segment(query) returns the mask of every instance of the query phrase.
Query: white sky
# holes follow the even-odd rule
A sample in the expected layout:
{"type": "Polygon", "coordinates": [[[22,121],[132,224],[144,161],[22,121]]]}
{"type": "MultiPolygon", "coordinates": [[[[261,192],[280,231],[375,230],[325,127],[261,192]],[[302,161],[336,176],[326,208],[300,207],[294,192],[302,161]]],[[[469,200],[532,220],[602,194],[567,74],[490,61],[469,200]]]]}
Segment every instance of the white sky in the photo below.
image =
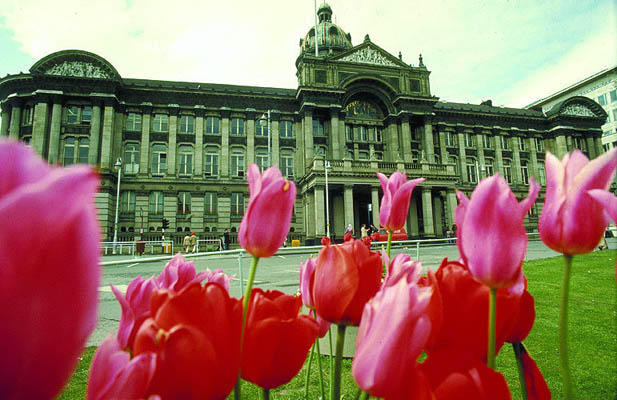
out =
{"type": "MultiPolygon", "coordinates": [[[[53,52],[65,49],[80,49],[94,52],[111,62],[123,77],[296,88],[295,61],[299,53],[299,41],[314,23],[313,0],[266,0],[261,2],[240,0],[177,0],[173,2],[158,0],[53,1],[49,0],[3,0],[0,15],[0,76],[28,70],[36,60],[53,52]]],[[[431,74],[432,93],[444,100],[473,103],[492,98],[493,104],[521,107],[606,68],[617,65],[617,0],[586,1],[478,0],[441,0],[425,1],[393,0],[380,2],[368,0],[329,0],[335,22],[345,31],[351,33],[353,45],[361,44],[366,33],[372,41],[395,56],[401,51],[405,62],[417,65],[419,52],[431,74]]]]}

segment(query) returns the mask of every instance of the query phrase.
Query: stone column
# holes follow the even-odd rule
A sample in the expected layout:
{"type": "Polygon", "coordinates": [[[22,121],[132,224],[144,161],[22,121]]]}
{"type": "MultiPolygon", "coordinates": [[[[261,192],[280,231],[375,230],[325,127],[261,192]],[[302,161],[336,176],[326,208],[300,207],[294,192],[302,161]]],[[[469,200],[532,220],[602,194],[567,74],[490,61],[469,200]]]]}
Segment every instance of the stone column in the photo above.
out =
{"type": "Polygon", "coordinates": [[[372,221],[375,226],[379,226],[379,210],[380,212],[379,203],[379,187],[371,187],[371,197],[372,217],[372,221]]]}
{"type": "Polygon", "coordinates": [[[306,107],[305,105],[304,116],[304,154],[305,166],[307,169],[312,165],[312,161],[314,156],[313,151],[314,144],[313,139],[313,132],[312,127],[313,115],[313,107],[306,107]]]}
{"type": "Polygon", "coordinates": [[[143,177],[149,174],[149,163],[150,137],[151,115],[152,105],[148,103],[142,103],[142,128],[140,148],[140,160],[139,175],[143,177]]]}
{"type": "Polygon", "coordinates": [[[103,130],[101,145],[101,169],[112,169],[114,164],[112,157],[113,124],[115,111],[113,105],[104,105],[103,130]]]}
{"type": "Polygon", "coordinates": [[[441,163],[444,164],[449,162],[449,158],[446,145],[446,134],[444,129],[439,128],[439,148],[441,160],[441,163]]]}
{"type": "Polygon", "coordinates": [[[390,152],[392,157],[390,161],[394,162],[403,160],[403,156],[400,151],[398,129],[398,123],[396,119],[392,117],[387,120],[387,129],[388,133],[387,136],[389,141],[387,147],[391,149],[390,152]]]}
{"type": "MultiPolygon", "coordinates": [[[[194,152],[195,150],[194,169],[194,177],[201,178],[203,174],[203,160],[204,148],[203,143],[204,121],[204,115],[205,107],[202,105],[197,105],[194,107],[195,113],[195,145],[194,152]]],[[[201,225],[203,228],[203,217],[202,219],[201,225]]],[[[202,208],[203,206],[203,195],[202,197],[202,208]]]]}
{"type": "Polygon", "coordinates": [[[501,134],[497,129],[492,132],[494,133],[495,157],[495,163],[494,168],[496,173],[498,173],[503,177],[504,173],[503,166],[503,159],[502,155],[501,138],[500,140],[501,134]]]}
{"type": "Polygon", "coordinates": [[[556,149],[556,157],[560,159],[568,152],[568,145],[567,145],[565,136],[563,134],[561,135],[555,136],[556,149]]]}
{"type": "Polygon", "coordinates": [[[1,110],[2,108],[1,115],[0,136],[8,136],[9,132],[9,127],[10,111],[9,113],[10,108],[7,102],[6,101],[1,103],[1,110]]]}
{"type": "Polygon", "coordinates": [[[179,108],[179,104],[169,104],[169,121],[168,144],[168,156],[167,171],[166,176],[176,176],[176,165],[177,143],[178,114],[179,108]]]}
{"type": "Polygon", "coordinates": [[[32,146],[39,156],[45,157],[44,153],[44,149],[45,139],[48,121],[48,108],[47,99],[42,100],[44,101],[39,102],[35,105],[34,112],[33,124],[32,129],[32,146]]]}
{"type": "Polygon", "coordinates": [[[280,162],[280,129],[279,125],[280,117],[280,112],[277,110],[271,110],[271,132],[269,132],[271,141],[271,166],[279,166],[280,162]]]}
{"type": "Polygon", "coordinates": [[[404,162],[408,163],[412,162],[411,145],[411,133],[409,119],[408,115],[401,117],[401,142],[403,154],[403,158],[404,162]]]}
{"type": "Polygon", "coordinates": [[[315,206],[314,210],[315,220],[315,236],[318,238],[325,236],[326,232],[325,225],[325,196],[324,187],[319,186],[315,186],[314,191],[314,202],[315,206]]]}
{"type": "Polygon", "coordinates": [[[519,143],[520,137],[511,136],[508,140],[510,140],[510,145],[512,149],[513,159],[512,171],[513,179],[513,184],[522,184],[521,169],[521,165],[519,147],[519,143]]]}
{"type": "Polygon", "coordinates": [[[203,232],[204,226],[204,196],[203,192],[191,192],[191,215],[190,226],[192,231],[198,232],[203,232]]]}
{"type": "Polygon", "coordinates": [[[354,225],[354,216],[353,193],[353,185],[344,185],[344,205],[345,223],[345,227],[350,224],[354,225]]]}
{"type": "Polygon", "coordinates": [[[60,146],[60,133],[61,127],[62,109],[62,105],[59,99],[55,99],[53,103],[51,119],[50,136],[48,157],[48,161],[51,165],[60,162],[59,156],[60,146]]]}
{"type": "Polygon", "coordinates": [[[434,221],[432,203],[432,199],[431,188],[426,187],[422,187],[422,212],[423,216],[424,236],[426,237],[430,237],[435,235],[434,226],[434,221]]]}
{"type": "Polygon", "coordinates": [[[221,107],[220,111],[222,119],[221,124],[221,150],[220,167],[220,171],[221,177],[229,177],[229,150],[230,120],[230,116],[231,112],[230,108],[226,107],[221,107]]]}
{"type": "Polygon", "coordinates": [[[590,135],[589,134],[586,138],[587,147],[589,158],[592,159],[597,157],[594,140],[592,136],[590,135]]]}
{"type": "Polygon", "coordinates": [[[246,108],[246,130],[247,142],[246,140],[247,160],[246,166],[248,169],[248,165],[255,162],[255,120],[256,110],[251,108],[246,108]]]}
{"type": "Polygon", "coordinates": [[[231,228],[231,221],[230,217],[231,209],[231,200],[229,192],[218,192],[217,195],[218,220],[218,225],[223,228],[223,233],[225,228],[231,228]]]}
{"type": "Polygon", "coordinates": [[[444,236],[443,225],[442,215],[443,211],[443,205],[442,200],[440,196],[435,196],[433,199],[434,221],[434,231],[437,236],[444,236]]]}
{"type": "Polygon", "coordinates": [[[529,173],[530,176],[533,176],[537,183],[539,179],[537,171],[537,152],[534,141],[532,137],[525,138],[527,147],[529,149],[530,161],[530,165],[528,165],[529,173]]]}
{"type": "MultiPolygon", "coordinates": [[[[90,124],[90,145],[88,155],[88,164],[96,166],[98,163],[98,156],[99,150],[100,136],[101,108],[99,104],[93,104],[92,109],[92,116],[90,124]]],[[[53,113],[52,115],[52,129],[53,127],[53,113]]],[[[54,108],[56,105],[54,103],[54,108]]]]}
{"type": "MultiPolygon", "coordinates": [[[[460,175],[463,182],[469,182],[466,168],[467,164],[465,146],[465,141],[463,129],[459,127],[456,128],[459,151],[459,161],[460,175]]],[[[426,222],[425,225],[426,227],[426,222]]]]}
{"type": "Polygon", "coordinates": [[[294,126],[294,134],[296,142],[296,148],[297,150],[294,154],[295,159],[294,168],[297,179],[303,177],[305,173],[305,162],[303,150],[304,148],[304,138],[302,118],[298,113],[295,117],[294,126]]]}
{"type": "Polygon", "coordinates": [[[570,133],[566,138],[567,152],[572,152],[574,148],[572,139],[571,132],[570,133]]]}
{"type": "Polygon", "coordinates": [[[315,194],[313,193],[307,192],[305,198],[306,219],[307,235],[310,239],[315,237],[315,223],[316,219],[315,204],[315,194]]]}
{"type": "Polygon", "coordinates": [[[11,114],[9,132],[10,137],[17,140],[19,137],[21,121],[21,108],[17,100],[13,100],[11,103],[12,107],[11,110],[11,114]]]}
{"type": "Polygon", "coordinates": [[[596,156],[598,157],[604,153],[601,140],[601,135],[594,138],[594,144],[596,151],[596,156]]]}
{"type": "Polygon", "coordinates": [[[480,176],[478,178],[478,183],[482,178],[486,177],[486,172],[482,173],[482,169],[485,169],[485,158],[483,141],[482,128],[474,128],[474,141],[476,145],[477,153],[477,158],[479,165],[479,172],[480,176]]]}
{"type": "Polygon", "coordinates": [[[339,131],[339,120],[340,106],[336,105],[330,105],[330,109],[331,121],[330,119],[331,130],[330,134],[331,140],[332,158],[336,160],[342,159],[341,148],[340,136],[339,131]]]}
{"type": "Polygon", "coordinates": [[[425,116],[424,121],[423,134],[423,138],[425,157],[426,161],[431,163],[435,162],[434,153],[434,148],[432,126],[432,120],[430,116],[425,116]]]}
{"type": "Polygon", "coordinates": [[[410,201],[410,205],[409,212],[407,220],[408,232],[408,236],[413,237],[418,237],[419,235],[418,213],[417,196],[413,196],[413,192],[410,201]]]}
{"type": "Polygon", "coordinates": [[[457,205],[456,193],[454,189],[447,189],[446,194],[446,221],[448,228],[451,228],[454,223],[455,223],[454,216],[457,205]]]}

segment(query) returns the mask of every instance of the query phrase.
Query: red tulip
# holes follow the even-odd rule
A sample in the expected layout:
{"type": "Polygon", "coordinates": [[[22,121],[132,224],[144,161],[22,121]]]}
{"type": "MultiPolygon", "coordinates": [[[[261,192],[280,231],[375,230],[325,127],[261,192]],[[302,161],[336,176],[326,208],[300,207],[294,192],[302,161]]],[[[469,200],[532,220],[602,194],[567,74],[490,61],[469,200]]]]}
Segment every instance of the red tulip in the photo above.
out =
{"type": "Polygon", "coordinates": [[[353,238],[352,234],[348,233],[344,234],[344,242],[352,241],[353,239],[353,238]]]}
{"type": "Polygon", "coordinates": [[[296,188],[294,183],[282,177],[280,170],[276,167],[269,168],[261,175],[256,164],[251,164],[248,169],[247,174],[250,196],[248,207],[240,225],[238,236],[239,243],[248,253],[256,257],[270,257],[282,246],[289,230],[293,208],[296,197],[296,188]]]}
{"type": "Polygon", "coordinates": [[[362,241],[368,249],[371,249],[371,244],[372,242],[370,238],[371,237],[365,236],[362,239],[362,241]]]}
{"type": "Polygon", "coordinates": [[[91,168],[84,166],[65,168],[52,168],[25,145],[6,140],[0,140],[0,248],[0,325],[3,329],[0,338],[0,399],[25,399],[54,398],[69,378],[97,321],[98,289],[100,276],[99,259],[100,232],[93,200],[99,180],[91,168]]]}
{"type": "Polygon", "coordinates": [[[370,251],[361,241],[353,240],[339,245],[334,245],[323,248],[318,256],[313,287],[313,300],[316,311],[326,320],[338,324],[359,325],[363,308],[367,301],[371,299],[380,287],[381,280],[382,262],[379,253],[370,251]]]}
{"type": "Polygon", "coordinates": [[[131,360],[128,352],[122,351],[116,337],[110,334],[98,348],[91,363],[86,400],[121,399],[140,399],[145,397],[156,367],[156,357],[154,353],[144,353],[131,360]]]}
{"type": "Polygon", "coordinates": [[[492,288],[508,287],[514,285],[520,278],[527,245],[527,234],[522,222],[536,198],[539,190],[538,184],[531,178],[529,190],[529,196],[519,204],[505,180],[498,174],[480,181],[469,200],[460,190],[457,195],[460,202],[455,213],[455,218],[457,226],[457,243],[461,256],[472,275],[480,282],[492,288]]]}
{"type": "Polygon", "coordinates": [[[431,297],[426,310],[426,315],[428,316],[431,323],[431,333],[427,341],[427,347],[434,347],[437,335],[440,331],[443,324],[443,302],[435,273],[430,269],[426,268],[426,276],[421,277],[418,282],[418,287],[427,287],[431,289],[431,297]]]}
{"type": "Polygon", "coordinates": [[[177,293],[165,289],[154,292],[151,303],[151,316],[141,326],[136,336],[133,351],[134,356],[149,353],[156,353],[157,359],[156,371],[149,389],[147,393],[160,395],[162,399],[172,398],[195,399],[224,399],[232,390],[238,377],[240,362],[240,339],[242,319],[242,306],[240,301],[231,297],[223,287],[216,283],[207,283],[202,287],[195,281],[177,293]]]}
{"type": "Polygon", "coordinates": [[[352,373],[360,388],[376,397],[393,398],[411,398],[414,388],[410,387],[408,380],[416,366],[416,360],[422,351],[431,330],[431,323],[426,311],[431,298],[431,289],[427,287],[420,287],[417,283],[421,275],[422,269],[420,262],[412,260],[401,252],[394,259],[392,264],[395,264],[381,288],[373,298],[364,308],[356,342],[356,351],[352,366],[352,373]]]}
{"type": "Polygon", "coordinates": [[[463,349],[449,348],[430,354],[420,368],[422,372],[428,381],[433,393],[435,400],[457,400],[462,399],[491,400],[512,399],[506,381],[502,375],[488,367],[480,360],[466,354],[463,349]]]}
{"type": "Polygon", "coordinates": [[[536,363],[526,350],[525,346],[521,344],[521,355],[526,386],[529,400],[551,400],[551,394],[544,378],[536,363]]]}
{"type": "Polygon", "coordinates": [[[561,161],[548,152],[546,156],[546,169],[547,181],[546,196],[539,223],[539,230],[542,241],[550,248],[558,252],[570,255],[583,254],[593,251],[602,237],[608,222],[603,206],[591,197],[588,191],[595,189],[607,190],[613,181],[617,164],[617,149],[614,149],[590,161],[581,151],[575,150],[570,154],[566,154],[561,161]]]}
{"type": "MultiPolygon", "coordinates": [[[[441,328],[427,345],[429,352],[434,352],[444,348],[453,347],[466,351],[471,356],[480,360],[485,360],[487,356],[488,317],[489,302],[488,287],[476,281],[464,265],[444,259],[435,275],[443,303],[443,322],[441,328]]],[[[520,303],[520,296],[509,289],[503,288],[497,290],[496,351],[498,351],[509,336],[512,330],[513,318],[517,315],[520,303]]]]}
{"type": "Polygon", "coordinates": [[[321,242],[322,246],[327,246],[331,244],[331,241],[329,237],[325,236],[321,238],[321,242]]]}
{"type": "Polygon", "coordinates": [[[383,192],[383,196],[380,208],[379,218],[381,226],[392,232],[402,228],[405,224],[409,209],[410,198],[413,190],[417,185],[425,180],[425,178],[420,178],[408,181],[405,173],[401,173],[397,171],[388,178],[382,173],[377,173],[383,192]]]}
{"type": "Polygon", "coordinates": [[[255,384],[265,389],[275,388],[288,382],[299,372],[318,333],[319,326],[317,322],[308,316],[299,314],[302,303],[299,297],[287,295],[278,291],[264,291],[260,289],[253,289],[248,309],[246,328],[243,345],[241,370],[242,378],[255,384]]]}
{"type": "Polygon", "coordinates": [[[529,292],[525,290],[520,298],[519,306],[511,319],[511,325],[509,329],[509,334],[505,340],[510,343],[515,342],[522,342],[529,334],[533,326],[535,319],[535,315],[534,298],[529,292]]]}

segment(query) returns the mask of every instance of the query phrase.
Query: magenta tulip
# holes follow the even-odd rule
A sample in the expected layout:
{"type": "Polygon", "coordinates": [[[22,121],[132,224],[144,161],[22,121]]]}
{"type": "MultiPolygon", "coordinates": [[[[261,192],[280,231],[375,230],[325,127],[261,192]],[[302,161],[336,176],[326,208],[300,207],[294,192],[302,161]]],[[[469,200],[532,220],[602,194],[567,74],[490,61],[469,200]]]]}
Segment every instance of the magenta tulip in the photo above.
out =
{"type": "Polygon", "coordinates": [[[276,167],[269,168],[261,175],[256,164],[250,164],[247,173],[247,179],[249,186],[250,197],[248,206],[239,228],[238,239],[239,243],[247,252],[255,257],[271,257],[282,246],[289,230],[293,208],[296,197],[296,188],[294,183],[282,177],[280,170],[276,167]]]}
{"type": "Polygon", "coordinates": [[[121,350],[120,345],[111,333],[99,347],[92,361],[88,381],[87,400],[120,399],[139,399],[146,398],[147,391],[156,369],[156,353],[145,353],[131,359],[129,353],[121,350]]]}
{"type": "Polygon", "coordinates": [[[377,173],[383,192],[383,196],[381,204],[379,218],[381,226],[392,232],[402,228],[405,224],[408,215],[410,199],[413,189],[426,178],[420,178],[408,181],[405,173],[401,173],[397,171],[388,178],[382,173],[377,173]]]}
{"type": "Polygon", "coordinates": [[[387,279],[374,297],[364,308],[357,336],[356,351],[352,366],[352,373],[358,385],[372,396],[398,399],[410,398],[414,390],[408,382],[410,376],[414,375],[417,360],[430,334],[431,324],[426,310],[430,300],[432,291],[429,287],[420,287],[417,282],[421,276],[422,268],[420,263],[401,253],[394,258],[387,279]]]}
{"type": "Polygon", "coordinates": [[[68,379],[77,362],[89,335],[96,326],[100,269],[98,264],[100,232],[94,205],[94,198],[99,179],[90,167],[52,168],[27,147],[15,142],[0,140],[0,250],[0,325],[3,329],[0,338],[0,399],[27,399],[54,398],[68,379]]]}
{"type": "Polygon", "coordinates": [[[312,289],[313,284],[314,280],[314,272],[316,268],[317,264],[317,259],[312,257],[305,262],[300,263],[299,285],[303,304],[307,307],[313,308],[312,289]]]}
{"type": "Polygon", "coordinates": [[[598,189],[607,190],[613,180],[617,166],[617,149],[613,149],[590,162],[581,151],[575,150],[570,154],[566,154],[561,161],[548,152],[546,156],[546,170],[547,180],[546,197],[539,223],[539,230],[542,241],[550,248],[558,252],[569,255],[583,254],[593,251],[600,240],[608,223],[608,219],[604,211],[604,207],[588,194],[589,190],[598,189]]]}
{"type": "Polygon", "coordinates": [[[481,181],[477,186],[469,199],[461,191],[457,192],[459,203],[455,213],[455,218],[457,226],[457,243],[461,256],[473,277],[478,281],[492,288],[509,287],[521,281],[522,265],[526,250],[528,238],[523,223],[524,218],[536,199],[540,186],[531,178],[528,197],[519,203],[502,176],[495,175],[481,181]]]}

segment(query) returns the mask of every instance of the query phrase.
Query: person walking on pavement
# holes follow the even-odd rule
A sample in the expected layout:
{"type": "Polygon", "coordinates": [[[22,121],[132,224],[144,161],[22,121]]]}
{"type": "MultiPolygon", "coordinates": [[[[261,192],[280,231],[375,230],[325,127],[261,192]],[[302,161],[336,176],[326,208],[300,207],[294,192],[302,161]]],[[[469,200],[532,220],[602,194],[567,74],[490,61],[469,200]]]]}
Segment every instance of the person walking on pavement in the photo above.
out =
{"type": "Polygon", "coordinates": [[[188,253],[190,249],[191,241],[191,236],[187,233],[183,240],[183,245],[185,249],[185,253],[188,253]]]}
{"type": "Polygon", "coordinates": [[[230,236],[229,229],[225,229],[224,236],[224,250],[229,250],[230,242],[230,236]]]}
{"type": "Polygon", "coordinates": [[[197,251],[197,237],[193,231],[190,238],[190,243],[192,247],[192,253],[196,253],[197,251]]]}
{"type": "Polygon", "coordinates": [[[361,238],[363,238],[367,236],[368,236],[368,231],[365,224],[362,224],[361,231],[361,238]]]}

